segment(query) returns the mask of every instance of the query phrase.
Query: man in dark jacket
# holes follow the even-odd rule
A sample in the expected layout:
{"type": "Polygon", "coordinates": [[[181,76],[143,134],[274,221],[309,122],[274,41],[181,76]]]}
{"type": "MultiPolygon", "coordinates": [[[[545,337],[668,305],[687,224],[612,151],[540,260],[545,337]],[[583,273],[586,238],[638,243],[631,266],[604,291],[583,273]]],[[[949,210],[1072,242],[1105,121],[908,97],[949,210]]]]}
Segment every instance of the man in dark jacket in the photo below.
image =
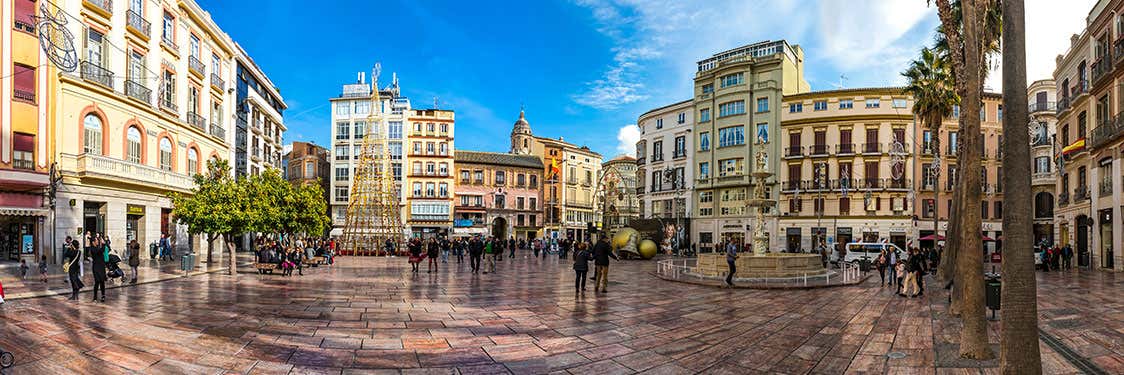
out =
{"type": "Polygon", "coordinates": [[[589,266],[589,262],[593,256],[588,250],[584,248],[575,252],[573,268],[576,274],[575,285],[575,293],[584,293],[587,275],[589,266]]]}
{"type": "Polygon", "coordinates": [[[481,257],[483,254],[484,249],[484,245],[479,236],[475,236],[472,240],[469,241],[468,247],[470,258],[470,262],[471,268],[473,273],[478,273],[480,267],[481,257]]]}
{"type": "Polygon", "coordinates": [[[607,293],[607,278],[608,274],[609,258],[620,259],[613,253],[606,235],[601,237],[594,247],[593,253],[595,265],[595,275],[596,279],[595,284],[595,291],[599,291],[603,293],[607,293]]]}

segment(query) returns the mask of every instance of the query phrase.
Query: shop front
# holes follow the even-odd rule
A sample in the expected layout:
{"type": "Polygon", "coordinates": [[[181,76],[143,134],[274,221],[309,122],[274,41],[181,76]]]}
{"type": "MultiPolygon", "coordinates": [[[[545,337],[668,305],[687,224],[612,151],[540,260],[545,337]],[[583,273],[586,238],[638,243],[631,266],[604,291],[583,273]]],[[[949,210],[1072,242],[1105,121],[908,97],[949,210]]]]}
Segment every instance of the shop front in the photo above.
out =
{"type": "Polygon", "coordinates": [[[1113,244],[1112,225],[1113,221],[1112,208],[1098,211],[1099,227],[1098,227],[1100,242],[1098,245],[1099,249],[1101,262],[1100,267],[1108,269],[1114,269],[1114,253],[1113,244]]]}
{"type": "Polygon", "coordinates": [[[38,194],[8,193],[0,193],[0,261],[17,261],[25,258],[29,264],[35,263],[40,255],[45,255],[49,249],[45,244],[46,233],[42,232],[46,229],[45,221],[50,211],[42,206],[43,196],[38,194]]]}

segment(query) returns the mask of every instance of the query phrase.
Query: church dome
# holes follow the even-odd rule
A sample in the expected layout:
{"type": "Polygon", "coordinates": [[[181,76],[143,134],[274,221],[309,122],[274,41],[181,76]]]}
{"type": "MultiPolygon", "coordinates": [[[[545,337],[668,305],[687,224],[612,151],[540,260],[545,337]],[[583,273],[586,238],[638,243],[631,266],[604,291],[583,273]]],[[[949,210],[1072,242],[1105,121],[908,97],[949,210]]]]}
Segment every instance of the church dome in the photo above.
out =
{"type": "Polygon", "coordinates": [[[525,118],[524,110],[521,109],[520,113],[519,118],[514,124],[513,133],[518,134],[531,134],[531,129],[529,123],[525,118]]]}

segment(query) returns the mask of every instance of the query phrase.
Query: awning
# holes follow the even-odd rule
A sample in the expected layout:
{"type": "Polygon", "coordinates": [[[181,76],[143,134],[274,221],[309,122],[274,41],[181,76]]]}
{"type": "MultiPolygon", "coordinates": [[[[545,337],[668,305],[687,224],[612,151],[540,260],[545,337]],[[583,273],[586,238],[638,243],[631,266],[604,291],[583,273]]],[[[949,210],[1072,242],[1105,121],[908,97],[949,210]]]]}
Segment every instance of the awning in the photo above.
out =
{"type": "MultiPolygon", "coordinates": [[[[927,236],[922,237],[918,240],[926,241],[929,241],[934,240],[934,235],[929,235],[927,236]]],[[[945,236],[936,235],[936,239],[941,241],[945,240],[945,236]]]]}
{"type": "Polygon", "coordinates": [[[1086,143],[1085,138],[1081,138],[1077,140],[1072,144],[1067,146],[1062,149],[1062,155],[1066,155],[1086,149],[1085,148],[1086,143]]]}
{"type": "Polygon", "coordinates": [[[453,233],[456,235],[462,235],[483,234],[487,234],[489,229],[482,227],[470,227],[468,228],[454,228],[453,233]]]}
{"type": "Polygon", "coordinates": [[[334,228],[329,232],[330,237],[341,237],[343,233],[343,228],[334,228]]]}
{"type": "Polygon", "coordinates": [[[5,216],[49,216],[49,210],[44,208],[30,208],[8,207],[0,207],[0,215],[5,216]]]}
{"type": "Polygon", "coordinates": [[[993,241],[995,241],[996,240],[985,235],[983,236],[982,237],[982,241],[988,242],[993,241]]]}

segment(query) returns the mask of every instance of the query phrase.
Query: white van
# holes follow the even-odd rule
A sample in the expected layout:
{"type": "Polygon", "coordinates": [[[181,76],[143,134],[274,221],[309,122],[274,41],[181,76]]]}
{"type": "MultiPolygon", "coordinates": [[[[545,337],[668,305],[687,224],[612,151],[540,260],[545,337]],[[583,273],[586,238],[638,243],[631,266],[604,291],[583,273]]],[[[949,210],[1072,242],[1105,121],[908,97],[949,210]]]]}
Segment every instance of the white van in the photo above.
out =
{"type": "Polygon", "coordinates": [[[870,243],[856,242],[845,245],[846,253],[842,261],[849,263],[857,263],[862,259],[866,259],[872,264],[875,262],[883,250],[890,252],[897,252],[899,259],[904,260],[908,259],[908,253],[904,251],[892,243],[870,243]]]}

